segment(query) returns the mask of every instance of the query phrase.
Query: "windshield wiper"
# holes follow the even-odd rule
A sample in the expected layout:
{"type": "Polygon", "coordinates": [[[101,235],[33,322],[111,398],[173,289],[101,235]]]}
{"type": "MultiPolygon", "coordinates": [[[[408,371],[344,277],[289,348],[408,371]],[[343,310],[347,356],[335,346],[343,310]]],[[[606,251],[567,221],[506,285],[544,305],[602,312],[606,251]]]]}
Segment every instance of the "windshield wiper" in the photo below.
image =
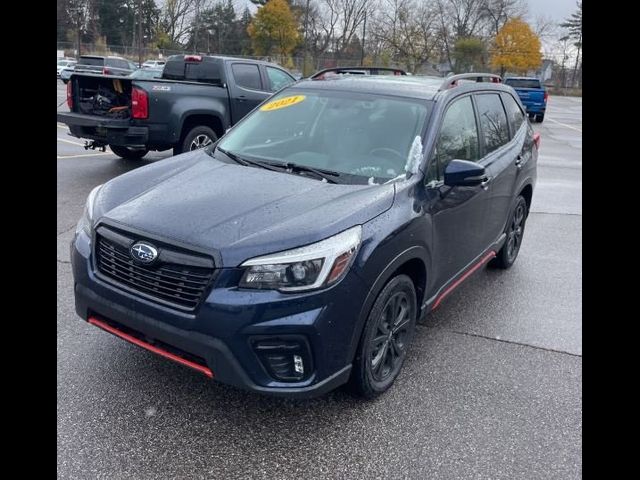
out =
{"type": "Polygon", "coordinates": [[[219,151],[232,160],[241,165],[248,166],[253,166],[263,168],[268,170],[281,172],[286,171],[292,173],[308,172],[313,174],[329,183],[335,184],[340,183],[334,177],[338,177],[342,175],[338,172],[329,170],[315,168],[290,162],[273,162],[256,160],[252,160],[221,148],[217,146],[216,150],[219,151]]]}
{"type": "Polygon", "coordinates": [[[294,173],[305,172],[310,172],[323,179],[329,183],[333,183],[335,184],[340,183],[336,179],[331,177],[338,177],[341,175],[339,172],[311,167],[309,166],[287,162],[282,164],[282,167],[294,173]]]}
{"type": "Polygon", "coordinates": [[[241,165],[246,166],[252,166],[262,168],[273,171],[281,171],[279,168],[275,167],[269,163],[265,162],[251,160],[244,157],[241,157],[234,153],[223,149],[217,146],[216,150],[219,151],[232,160],[241,165]]]}

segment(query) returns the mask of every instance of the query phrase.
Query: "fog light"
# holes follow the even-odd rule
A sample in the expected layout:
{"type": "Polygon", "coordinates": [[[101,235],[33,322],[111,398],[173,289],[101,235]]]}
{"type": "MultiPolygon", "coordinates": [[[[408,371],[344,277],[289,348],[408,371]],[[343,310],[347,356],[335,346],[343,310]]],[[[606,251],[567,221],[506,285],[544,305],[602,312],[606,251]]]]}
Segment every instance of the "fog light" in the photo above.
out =
{"type": "Polygon", "coordinates": [[[295,372],[301,375],[304,375],[304,367],[302,357],[298,355],[294,355],[293,357],[294,361],[294,368],[295,372]]]}
{"type": "Polygon", "coordinates": [[[310,345],[303,335],[283,335],[281,336],[260,336],[252,337],[250,341],[260,361],[269,375],[277,381],[286,382],[300,382],[310,377],[314,370],[313,360],[310,345]]]}

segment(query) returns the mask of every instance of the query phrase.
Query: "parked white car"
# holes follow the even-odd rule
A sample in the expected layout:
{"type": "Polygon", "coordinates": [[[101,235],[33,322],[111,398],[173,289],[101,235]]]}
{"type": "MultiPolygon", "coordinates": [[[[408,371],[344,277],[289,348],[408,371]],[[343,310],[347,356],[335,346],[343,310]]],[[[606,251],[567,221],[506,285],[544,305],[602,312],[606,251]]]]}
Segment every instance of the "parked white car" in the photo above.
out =
{"type": "Polygon", "coordinates": [[[61,71],[65,68],[70,67],[68,68],[72,68],[77,62],[76,60],[68,59],[61,59],[57,61],[57,78],[60,78],[61,71]]]}
{"type": "Polygon", "coordinates": [[[165,60],[147,60],[142,64],[142,68],[144,69],[149,68],[158,68],[162,69],[164,66],[166,62],[165,60]]]}

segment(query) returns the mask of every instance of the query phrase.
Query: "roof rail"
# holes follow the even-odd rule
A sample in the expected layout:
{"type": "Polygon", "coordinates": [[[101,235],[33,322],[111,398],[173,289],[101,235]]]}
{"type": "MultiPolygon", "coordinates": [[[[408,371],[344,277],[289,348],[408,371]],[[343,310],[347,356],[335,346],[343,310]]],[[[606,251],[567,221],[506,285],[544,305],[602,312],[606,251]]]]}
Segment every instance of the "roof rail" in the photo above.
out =
{"type": "Polygon", "coordinates": [[[320,80],[324,79],[326,74],[330,74],[343,75],[347,74],[356,75],[377,75],[383,72],[390,72],[390,74],[398,76],[401,75],[407,75],[406,71],[398,68],[380,67],[358,66],[345,66],[343,67],[336,67],[324,69],[317,72],[310,76],[309,78],[313,80],[320,80]]]}
{"type": "Polygon", "coordinates": [[[502,79],[499,75],[488,73],[465,73],[461,74],[457,74],[446,78],[439,88],[439,91],[445,90],[453,87],[457,85],[457,80],[470,79],[476,79],[476,82],[484,82],[483,78],[488,78],[490,83],[501,83],[502,79]]]}

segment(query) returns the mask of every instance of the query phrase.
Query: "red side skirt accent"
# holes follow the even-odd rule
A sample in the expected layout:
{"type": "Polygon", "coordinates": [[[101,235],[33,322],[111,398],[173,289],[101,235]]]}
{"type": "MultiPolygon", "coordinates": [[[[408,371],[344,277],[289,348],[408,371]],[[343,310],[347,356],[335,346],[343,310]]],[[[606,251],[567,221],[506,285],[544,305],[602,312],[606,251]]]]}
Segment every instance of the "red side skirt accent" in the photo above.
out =
{"type": "Polygon", "coordinates": [[[138,339],[115,328],[101,321],[94,317],[90,317],[88,320],[89,323],[117,336],[127,341],[152,352],[198,371],[210,378],[213,378],[213,373],[209,368],[183,358],[138,339]]]}
{"type": "Polygon", "coordinates": [[[496,256],[496,252],[491,251],[486,254],[474,265],[451,285],[437,297],[435,301],[431,310],[435,310],[439,305],[443,299],[457,287],[474,272],[477,270],[488,261],[496,256]]]}

